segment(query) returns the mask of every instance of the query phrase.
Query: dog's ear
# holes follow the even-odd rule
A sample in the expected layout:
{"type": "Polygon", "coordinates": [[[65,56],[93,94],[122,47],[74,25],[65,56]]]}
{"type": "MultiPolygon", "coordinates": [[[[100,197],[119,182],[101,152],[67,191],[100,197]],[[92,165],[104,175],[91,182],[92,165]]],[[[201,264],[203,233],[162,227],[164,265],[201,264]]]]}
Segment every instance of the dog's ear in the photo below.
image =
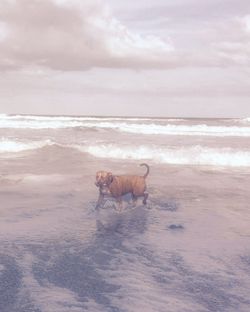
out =
{"type": "Polygon", "coordinates": [[[96,185],[98,188],[100,186],[99,181],[100,183],[100,173],[99,170],[96,174],[95,186],[96,185]]]}
{"type": "Polygon", "coordinates": [[[108,185],[112,183],[113,181],[113,174],[110,172],[109,171],[107,176],[108,184],[108,185]]]}

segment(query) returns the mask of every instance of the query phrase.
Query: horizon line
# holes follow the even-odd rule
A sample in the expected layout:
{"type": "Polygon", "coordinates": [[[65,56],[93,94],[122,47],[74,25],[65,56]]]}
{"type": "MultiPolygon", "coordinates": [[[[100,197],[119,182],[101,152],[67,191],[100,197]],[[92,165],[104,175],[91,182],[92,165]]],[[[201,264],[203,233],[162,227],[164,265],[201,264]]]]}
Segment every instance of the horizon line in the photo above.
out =
{"type": "Polygon", "coordinates": [[[53,117],[74,117],[99,118],[120,118],[127,119],[131,118],[142,119],[225,119],[223,120],[230,119],[241,119],[250,118],[246,116],[244,117],[207,117],[203,116],[199,117],[195,117],[171,116],[166,116],[162,117],[158,116],[138,116],[128,115],[124,116],[118,115],[83,115],[79,114],[79,115],[72,114],[66,115],[68,114],[39,114],[29,113],[31,114],[25,113],[0,113],[0,117],[5,115],[6,116],[32,116],[53,117]]]}

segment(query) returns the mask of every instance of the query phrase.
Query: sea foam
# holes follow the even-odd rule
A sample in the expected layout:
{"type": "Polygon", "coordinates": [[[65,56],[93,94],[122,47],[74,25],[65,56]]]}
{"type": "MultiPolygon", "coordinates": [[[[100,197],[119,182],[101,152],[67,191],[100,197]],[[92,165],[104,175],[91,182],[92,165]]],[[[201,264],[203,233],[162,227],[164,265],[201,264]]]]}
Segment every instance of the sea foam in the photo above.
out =
{"type": "Polygon", "coordinates": [[[181,121],[171,119],[161,120],[160,125],[157,120],[149,119],[128,118],[90,117],[71,117],[29,116],[16,116],[0,115],[0,128],[11,129],[58,129],[73,128],[100,129],[113,130],[121,132],[146,135],[158,135],[207,136],[230,137],[250,137],[250,127],[245,125],[243,126],[209,126],[205,124],[197,124],[193,125],[183,124],[173,124],[173,122],[179,122],[181,121]]]}
{"type": "Polygon", "coordinates": [[[32,150],[38,150],[47,146],[59,145],[63,148],[73,148],[91,155],[98,158],[102,158],[122,160],[146,160],[161,164],[190,165],[205,165],[231,167],[250,167],[250,150],[238,150],[231,148],[213,148],[205,146],[197,145],[189,147],[174,147],[168,146],[162,147],[155,145],[140,145],[135,147],[134,145],[120,145],[112,143],[100,143],[91,145],[85,142],[83,145],[76,144],[72,145],[65,145],[56,143],[50,140],[24,142],[17,140],[2,139],[0,142],[0,154],[17,153],[32,150]]]}
{"type": "Polygon", "coordinates": [[[96,157],[112,159],[148,160],[157,163],[165,164],[188,165],[204,165],[238,167],[246,167],[250,166],[250,151],[239,151],[229,148],[212,148],[196,145],[198,146],[177,148],[150,146],[141,145],[136,147],[132,146],[123,146],[123,147],[113,144],[104,144],[100,145],[95,145],[78,148],[96,157]]]}
{"type": "Polygon", "coordinates": [[[217,136],[221,137],[234,136],[250,137],[250,127],[224,126],[208,126],[204,124],[196,125],[176,125],[170,124],[162,125],[151,123],[153,124],[136,124],[118,123],[114,123],[102,122],[95,125],[93,123],[84,125],[89,127],[92,126],[103,128],[111,128],[119,130],[123,132],[127,132],[136,134],[161,135],[175,135],[198,136],[217,136]]]}
{"type": "Polygon", "coordinates": [[[15,153],[29,150],[33,150],[37,149],[54,144],[52,141],[48,140],[41,141],[25,142],[18,141],[5,139],[1,139],[3,140],[0,140],[0,153],[15,153]]]}

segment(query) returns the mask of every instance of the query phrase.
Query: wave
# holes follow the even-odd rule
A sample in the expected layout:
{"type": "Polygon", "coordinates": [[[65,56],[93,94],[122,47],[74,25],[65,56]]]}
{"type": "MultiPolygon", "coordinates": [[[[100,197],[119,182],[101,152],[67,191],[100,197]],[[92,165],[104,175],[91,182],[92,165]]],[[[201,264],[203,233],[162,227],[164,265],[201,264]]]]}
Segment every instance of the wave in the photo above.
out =
{"type": "Polygon", "coordinates": [[[164,164],[187,165],[206,165],[230,167],[250,167],[250,150],[237,150],[230,148],[214,148],[198,145],[190,147],[164,147],[144,145],[139,146],[129,145],[124,146],[116,144],[98,143],[99,144],[90,145],[86,142],[82,145],[72,145],[70,144],[64,145],[56,143],[50,140],[36,141],[29,142],[5,139],[3,138],[0,142],[0,153],[17,153],[25,151],[40,149],[49,146],[60,146],[63,148],[73,148],[91,155],[98,158],[116,159],[123,160],[148,160],[157,163],[164,164]]]}
{"type": "Polygon", "coordinates": [[[220,137],[233,136],[250,137],[250,127],[225,126],[209,126],[204,124],[198,125],[177,125],[169,124],[165,125],[149,124],[114,124],[102,123],[98,125],[103,128],[107,127],[114,128],[124,132],[144,134],[161,135],[175,135],[198,136],[218,136],[220,137]]]}
{"type": "Polygon", "coordinates": [[[148,121],[153,119],[147,118],[131,118],[109,117],[82,117],[60,116],[43,116],[21,115],[12,115],[0,114],[0,128],[26,129],[55,129],[74,128],[78,127],[95,128],[113,128],[113,123],[118,121],[122,121],[126,120],[127,122],[132,121],[148,121]],[[106,120],[107,124],[104,123],[106,120]]]}
{"type": "Polygon", "coordinates": [[[54,145],[54,143],[52,141],[48,140],[32,142],[24,142],[9,140],[2,139],[0,142],[0,153],[15,153],[25,151],[38,149],[48,146],[54,145]]]}
{"type": "Polygon", "coordinates": [[[96,157],[101,158],[115,159],[148,160],[157,163],[165,164],[188,165],[205,165],[229,167],[246,167],[250,166],[250,151],[239,151],[229,148],[210,148],[198,145],[198,146],[177,148],[150,146],[140,146],[135,148],[134,146],[123,146],[123,147],[113,144],[104,144],[102,145],[95,145],[84,147],[78,147],[81,151],[86,152],[96,157]]]}
{"type": "Polygon", "coordinates": [[[250,127],[244,126],[241,127],[237,126],[209,126],[205,124],[191,125],[179,124],[179,125],[168,123],[174,120],[169,119],[167,120],[161,120],[161,124],[157,124],[155,119],[152,124],[152,119],[128,118],[98,117],[57,117],[35,116],[26,116],[16,115],[18,116],[0,115],[0,128],[27,129],[53,129],[78,128],[76,127],[91,129],[111,129],[117,131],[128,133],[148,135],[166,135],[199,136],[238,137],[250,137],[250,127]],[[150,120],[150,123],[145,123],[145,120],[150,120]]]}
{"type": "Polygon", "coordinates": [[[209,126],[204,124],[198,125],[175,125],[171,124],[161,125],[153,123],[149,124],[141,124],[139,123],[135,124],[121,123],[100,122],[98,123],[85,123],[83,127],[93,127],[111,129],[118,130],[124,132],[136,134],[155,135],[171,135],[194,136],[209,136],[228,137],[235,136],[246,137],[250,137],[250,127],[224,126],[209,126]]]}
{"type": "Polygon", "coordinates": [[[246,124],[250,123],[250,117],[241,119],[240,118],[240,122],[244,124],[246,124]]]}
{"type": "Polygon", "coordinates": [[[41,118],[31,118],[33,119],[25,118],[16,118],[16,116],[7,116],[7,118],[0,117],[0,128],[9,129],[55,129],[72,128],[79,127],[83,126],[81,121],[59,118],[61,119],[53,119],[44,117],[40,119],[41,118]]]}

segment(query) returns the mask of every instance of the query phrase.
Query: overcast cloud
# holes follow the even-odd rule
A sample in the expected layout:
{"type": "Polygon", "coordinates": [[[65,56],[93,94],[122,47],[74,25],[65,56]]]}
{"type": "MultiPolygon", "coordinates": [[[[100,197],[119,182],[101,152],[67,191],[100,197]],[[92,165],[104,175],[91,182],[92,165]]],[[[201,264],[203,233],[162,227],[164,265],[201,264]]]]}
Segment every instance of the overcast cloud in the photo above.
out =
{"type": "Polygon", "coordinates": [[[42,66],[58,70],[82,70],[97,67],[158,67],[169,63],[168,57],[172,54],[174,48],[170,41],[162,39],[156,36],[144,36],[130,30],[111,14],[107,6],[97,1],[80,1],[70,0],[66,1],[52,0],[20,0],[18,1],[2,1],[0,5],[0,43],[1,69],[8,69],[22,68],[26,66],[42,66]]]}
{"type": "Polygon", "coordinates": [[[250,82],[250,2],[246,0],[147,0],[24,0],[1,0],[0,5],[0,113],[28,113],[51,114],[132,115],[211,116],[250,116],[249,96],[250,82]]]}
{"type": "MultiPolygon", "coordinates": [[[[213,26],[204,25],[206,20],[204,9],[216,9],[213,2],[207,5],[202,6],[193,1],[183,1],[183,7],[166,4],[154,7],[149,7],[134,15],[140,20],[142,12],[148,21],[151,12],[154,19],[165,16],[177,21],[182,17],[182,21],[204,17],[202,21],[204,39],[200,42],[206,45],[206,49],[201,47],[194,52],[192,48],[183,50],[175,47],[175,38],[162,38],[156,34],[141,34],[135,30],[131,30],[111,13],[111,8],[102,1],[54,0],[24,0],[12,1],[2,0],[0,6],[0,68],[5,69],[12,69],[23,68],[27,66],[42,66],[58,70],[82,70],[94,67],[119,68],[123,67],[138,68],[159,68],[164,69],[169,67],[190,66],[204,66],[249,65],[250,27],[250,15],[236,16],[227,16],[225,21],[217,20],[212,13],[213,26]],[[188,13],[186,18],[182,11],[186,9],[188,13]]],[[[197,37],[198,43],[193,40],[194,47],[198,46],[200,41],[197,37]]],[[[171,23],[169,23],[169,32],[171,28],[171,23]]]]}

